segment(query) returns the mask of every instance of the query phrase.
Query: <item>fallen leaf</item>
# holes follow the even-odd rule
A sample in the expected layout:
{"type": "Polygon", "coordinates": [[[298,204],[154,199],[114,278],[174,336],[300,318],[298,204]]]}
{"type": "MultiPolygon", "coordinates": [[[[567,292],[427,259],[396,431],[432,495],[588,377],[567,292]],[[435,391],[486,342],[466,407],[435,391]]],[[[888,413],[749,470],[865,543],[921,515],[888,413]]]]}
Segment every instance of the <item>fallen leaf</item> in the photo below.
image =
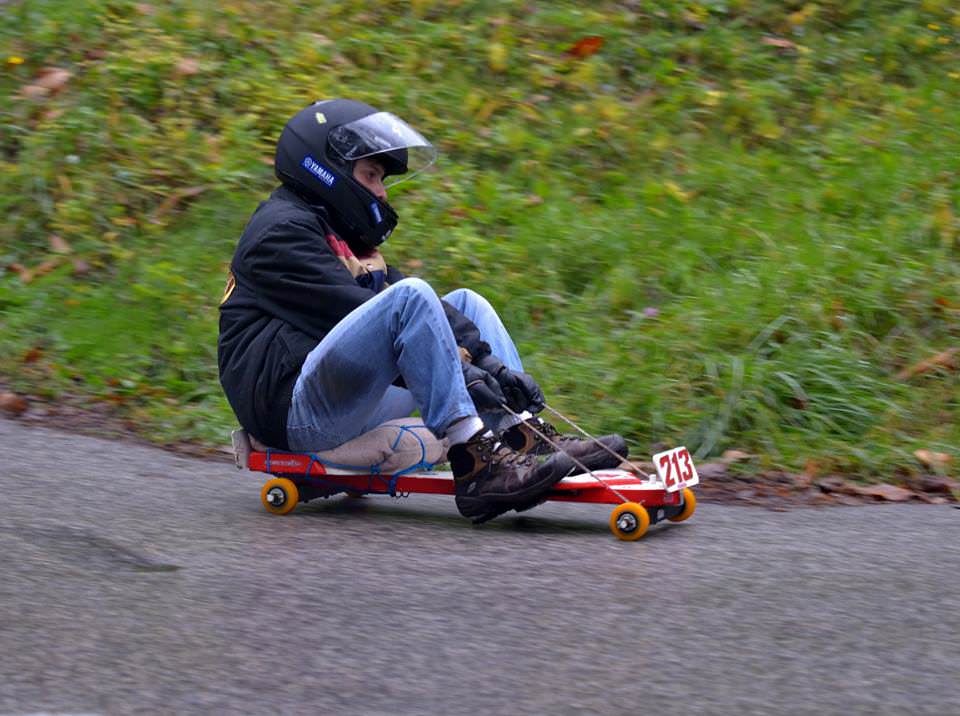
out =
{"type": "Polygon", "coordinates": [[[938,475],[925,475],[911,480],[911,484],[917,490],[928,493],[937,493],[952,494],[954,490],[960,489],[960,484],[953,480],[947,477],[938,475]]]}
{"type": "Polygon", "coordinates": [[[46,274],[58,267],[63,263],[65,257],[59,256],[55,256],[30,269],[22,269],[20,272],[20,277],[23,283],[30,283],[33,279],[46,274]]]}
{"type": "Polygon", "coordinates": [[[66,241],[57,234],[51,234],[48,238],[49,243],[52,251],[56,253],[65,254],[71,253],[72,249],[66,241]]]}
{"type": "Polygon", "coordinates": [[[21,88],[21,95],[28,98],[38,98],[51,96],[63,90],[69,80],[74,75],[69,71],[62,68],[48,67],[42,69],[39,76],[32,83],[21,88]]]}
{"type": "Polygon", "coordinates": [[[579,40],[567,50],[568,54],[581,59],[595,54],[604,45],[604,39],[599,36],[588,36],[579,40]]]}
{"type": "Polygon", "coordinates": [[[198,60],[188,57],[181,59],[177,64],[175,69],[177,74],[183,76],[192,76],[197,74],[200,70],[200,66],[198,60]]]}
{"type": "Polygon", "coordinates": [[[27,269],[23,265],[19,263],[12,263],[7,266],[7,270],[10,272],[15,273],[22,279],[24,274],[28,273],[27,269]]]}
{"type": "Polygon", "coordinates": [[[950,370],[955,370],[960,369],[960,348],[951,348],[922,361],[899,372],[895,377],[896,380],[906,380],[916,376],[925,374],[939,368],[944,368],[950,370]]]}
{"type": "Polygon", "coordinates": [[[90,268],[89,264],[84,260],[80,258],[74,258],[72,262],[73,264],[73,273],[76,275],[84,275],[90,272],[90,268]]]}
{"type": "Polygon", "coordinates": [[[844,479],[838,476],[827,476],[813,482],[819,488],[824,492],[849,495],[856,494],[856,486],[844,479]]]}
{"type": "Polygon", "coordinates": [[[33,347],[25,352],[22,358],[22,362],[26,364],[33,363],[37,361],[41,357],[43,353],[42,349],[37,347],[33,347]]]}
{"type": "Polygon", "coordinates": [[[774,47],[793,50],[797,49],[797,44],[785,38],[766,36],[760,39],[761,44],[774,47]]]}
{"type": "Polygon", "coordinates": [[[944,470],[953,459],[949,454],[931,451],[924,449],[917,449],[913,454],[919,461],[929,468],[940,471],[944,470]]]}
{"type": "Polygon", "coordinates": [[[28,406],[27,400],[23,397],[11,392],[2,392],[0,395],[0,410],[10,416],[18,416],[25,412],[28,406]]]}
{"type": "Polygon", "coordinates": [[[879,485],[861,486],[856,486],[856,494],[866,497],[872,497],[878,499],[895,502],[905,501],[911,499],[915,493],[908,489],[894,485],[884,484],[879,485]]]}
{"type": "Polygon", "coordinates": [[[196,186],[173,191],[160,205],[152,215],[150,221],[153,223],[158,223],[160,218],[171,210],[184,199],[196,196],[208,190],[208,186],[196,186]]]}
{"type": "Polygon", "coordinates": [[[740,462],[748,462],[753,456],[745,451],[737,450],[728,450],[723,452],[720,459],[727,465],[740,462]]]}
{"type": "Polygon", "coordinates": [[[944,497],[938,496],[933,496],[922,493],[919,493],[915,496],[921,501],[928,504],[940,505],[949,503],[949,499],[944,497]]]}

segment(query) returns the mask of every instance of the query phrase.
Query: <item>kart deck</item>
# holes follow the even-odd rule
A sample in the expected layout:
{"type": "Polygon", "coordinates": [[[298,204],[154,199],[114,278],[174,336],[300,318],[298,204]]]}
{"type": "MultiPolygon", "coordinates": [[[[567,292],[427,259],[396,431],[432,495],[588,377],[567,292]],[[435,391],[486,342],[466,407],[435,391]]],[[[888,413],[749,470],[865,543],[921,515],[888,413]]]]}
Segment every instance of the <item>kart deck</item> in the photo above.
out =
{"type": "MultiPolygon", "coordinates": [[[[396,475],[374,474],[370,472],[336,468],[322,464],[307,454],[298,453],[250,452],[247,462],[248,469],[290,478],[305,485],[329,491],[398,495],[409,494],[431,494],[454,495],[454,484],[452,472],[429,470],[396,475]]],[[[626,500],[648,507],[675,506],[683,503],[680,491],[668,492],[664,484],[655,476],[640,477],[634,473],[623,469],[606,469],[584,474],[568,476],[554,486],[546,499],[558,501],[609,504],[619,504],[626,500]]]]}
{"type": "MultiPolygon", "coordinates": [[[[340,467],[314,454],[271,450],[254,450],[243,431],[235,431],[233,436],[236,467],[272,475],[260,491],[263,505],[271,514],[286,515],[299,503],[344,493],[349,495],[382,494],[397,497],[413,494],[455,495],[453,473],[428,468],[403,470],[394,474],[375,470],[340,467]]],[[[680,522],[690,519],[696,507],[696,498],[691,488],[699,483],[699,477],[688,449],[679,446],[654,455],[653,461],[657,474],[642,475],[638,470],[606,469],[564,477],[544,496],[544,500],[615,505],[609,519],[611,531],[620,539],[630,541],[641,539],[650,525],[665,520],[680,522]]]]}

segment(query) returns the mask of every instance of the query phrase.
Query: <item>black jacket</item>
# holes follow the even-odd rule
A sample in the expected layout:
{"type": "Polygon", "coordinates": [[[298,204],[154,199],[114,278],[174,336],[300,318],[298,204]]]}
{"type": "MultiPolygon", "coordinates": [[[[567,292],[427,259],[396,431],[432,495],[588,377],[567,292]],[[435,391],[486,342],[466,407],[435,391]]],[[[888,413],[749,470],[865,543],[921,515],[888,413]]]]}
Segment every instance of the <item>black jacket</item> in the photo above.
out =
{"type": "MultiPolygon", "coordinates": [[[[280,187],[254,212],[239,241],[231,265],[231,273],[221,306],[218,351],[220,380],[230,404],[242,427],[261,441],[280,449],[287,449],[286,425],[293,387],[306,356],[343,317],[376,294],[372,289],[361,287],[326,242],[326,236],[333,233],[323,208],[311,205],[286,187],[280,187]]],[[[448,304],[443,304],[458,344],[467,349],[475,359],[491,351],[474,324],[448,304]]],[[[386,279],[391,284],[403,279],[403,273],[389,266],[386,279]]]]}

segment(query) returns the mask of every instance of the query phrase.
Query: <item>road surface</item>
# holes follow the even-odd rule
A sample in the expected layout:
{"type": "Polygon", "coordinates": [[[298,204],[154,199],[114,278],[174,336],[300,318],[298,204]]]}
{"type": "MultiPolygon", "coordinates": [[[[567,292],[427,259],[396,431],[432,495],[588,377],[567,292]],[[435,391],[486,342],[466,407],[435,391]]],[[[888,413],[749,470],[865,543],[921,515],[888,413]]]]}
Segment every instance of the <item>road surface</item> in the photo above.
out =
{"type": "Polygon", "coordinates": [[[260,476],[236,471],[230,462],[191,459],[139,445],[77,436],[0,419],[0,485],[0,714],[512,714],[932,714],[960,714],[960,511],[949,506],[895,505],[795,509],[787,512],[703,503],[687,523],[657,525],[638,543],[623,543],[610,535],[604,506],[556,504],[475,528],[458,516],[449,497],[330,499],[301,506],[286,518],[265,514],[259,500],[260,476]]]}

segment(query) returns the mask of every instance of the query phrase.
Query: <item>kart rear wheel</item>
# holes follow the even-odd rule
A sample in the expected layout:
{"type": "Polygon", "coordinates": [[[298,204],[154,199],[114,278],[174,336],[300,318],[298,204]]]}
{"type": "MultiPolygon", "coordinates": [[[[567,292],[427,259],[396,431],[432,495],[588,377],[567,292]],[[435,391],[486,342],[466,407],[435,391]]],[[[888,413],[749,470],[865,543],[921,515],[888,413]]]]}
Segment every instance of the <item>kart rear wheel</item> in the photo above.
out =
{"type": "Polygon", "coordinates": [[[280,515],[285,515],[294,509],[299,501],[299,491],[295,483],[287,478],[274,478],[265,483],[261,491],[261,498],[264,506],[269,513],[280,515]]]}
{"type": "Polygon", "coordinates": [[[696,498],[694,492],[688,488],[683,488],[682,495],[683,493],[684,505],[683,510],[678,514],[668,518],[670,521],[677,522],[681,522],[686,520],[692,516],[696,508],[696,498]]]}
{"type": "Polygon", "coordinates": [[[646,532],[650,524],[650,519],[649,515],[644,507],[634,502],[627,502],[617,506],[612,512],[610,518],[610,528],[614,535],[619,539],[626,541],[634,541],[640,539],[646,532]]]}

